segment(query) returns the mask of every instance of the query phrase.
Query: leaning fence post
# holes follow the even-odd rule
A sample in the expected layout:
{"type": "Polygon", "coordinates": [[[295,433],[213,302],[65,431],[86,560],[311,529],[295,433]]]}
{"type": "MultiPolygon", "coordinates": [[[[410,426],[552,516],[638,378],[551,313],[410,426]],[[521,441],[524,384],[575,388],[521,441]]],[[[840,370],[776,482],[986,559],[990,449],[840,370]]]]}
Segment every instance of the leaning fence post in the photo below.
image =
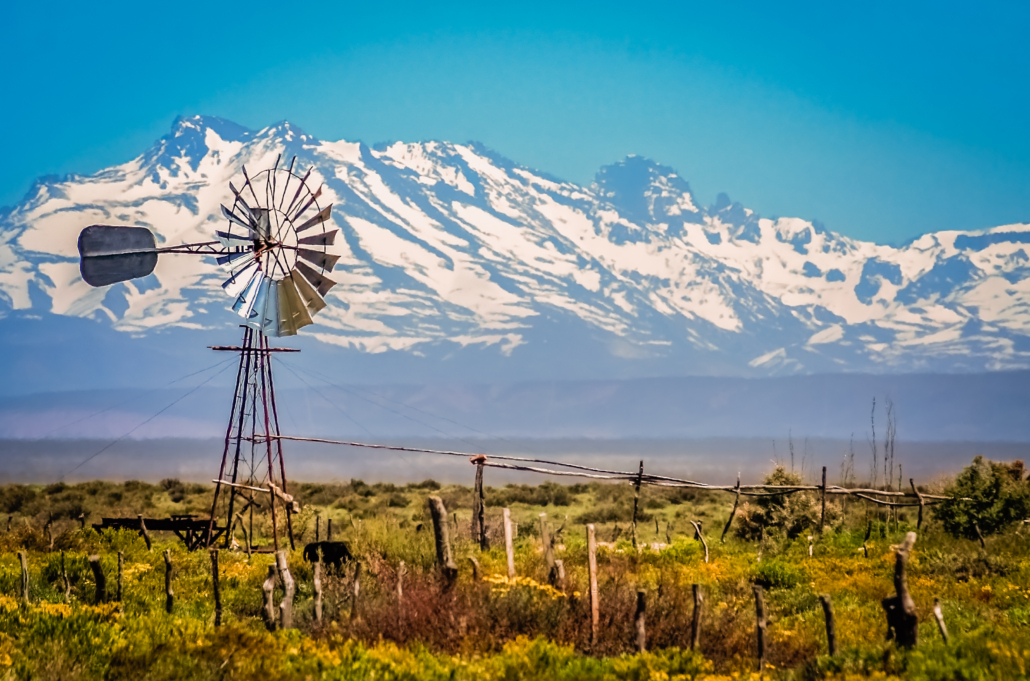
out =
{"type": "Polygon", "coordinates": [[[503,512],[503,524],[508,573],[508,578],[512,581],[515,577],[515,564],[513,542],[512,524],[510,514],[510,509],[504,507],[503,512]]]}
{"type": "Polygon", "coordinates": [[[910,485],[919,502],[917,525],[917,530],[921,529],[921,525],[923,521],[923,517],[925,501],[922,495],[914,484],[914,479],[910,478],[910,485]]]}
{"type": "Polygon", "coordinates": [[[592,524],[587,524],[587,531],[588,565],[589,579],[589,589],[591,616],[591,643],[596,645],[599,623],[599,599],[597,573],[596,545],[595,526],[592,524]]]}
{"type": "Polygon", "coordinates": [[[262,587],[263,595],[263,606],[262,613],[266,626],[269,631],[274,631],[276,627],[276,623],[274,601],[274,592],[276,577],[276,566],[273,564],[268,566],[268,571],[266,579],[263,583],[262,587]]]}
{"type": "Polygon", "coordinates": [[[144,539],[148,552],[152,552],[152,544],[151,539],[144,520],[143,514],[138,514],[139,529],[144,539]]]}
{"type": "Polygon", "coordinates": [[[64,586],[64,594],[63,599],[64,603],[69,603],[71,593],[70,584],[65,565],[65,552],[61,550],[61,575],[64,586]]]}
{"type": "Polygon", "coordinates": [[[754,586],[754,590],[756,611],[756,631],[758,666],[758,672],[764,671],[766,647],[766,635],[767,623],[762,586],[754,586]]]}
{"type": "Polygon", "coordinates": [[[945,644],[948,644],[949,638],[946,626],[944,620],[939,598],[935,598],[934,601],[933,614],[942,638],[945,644]]]}
{"type": "Polygon", "coordinates": [[[900,647],[911,648],[917,644],[918,632],[918,618],[914,602],[908,590],[906,574],[906,566],[909,554],[916,540],[916,532],[908,532],[904,542],[896,548],[896,558],[894,580],[896,591],[896,596],[883,599],[882,604],[885,611],[888,625],[887,640],[894,638],[900,647]]]}
{"type": "Polygon", "coordinates": [[[555,586],[557,579],[556,568],[553,547],[546,520],[546,513],[541,513],[539,517],[542,548],[545,561],[548,582],[551,586],[555,586]]]}
{"type": "Polygon", "coordinates": [[[695,527],[695,540],[698,540],[702,542],[704,549],[704,557],[705,563],[709,563],[709,551],[707,543],[703,535],[700,522],[691,520],[691,524],[695,527]]]}
{"type": "Polygon", "coordinates": [[[283,582],[284,588],[284,596],[279,607],[281,628],[286,629],[292,628],[292,611],[295,593],[295,582],[291,574],[287,561],[287,553],[284,549],[276,553],[276,565],[283,582]]]}
{"type": "Polygon", "coordinates": [[[821,594],[819,598],[821,602],[824,614],[828,647],[828,653],[831,657],[836,655],[837,649],[835,625],[835,619],[831,599],[829,594],[821,594]]]}
{"type": "Polygon", "coordinates": [[[646,652],[646,625],[645,621],[646,593],[644,590],[638,590],[637,593],[635,617],[634,617],[636,633],[636,638],[637,650],[641,653],[646,652]]]}
{"type": "Polygon", "coordinates": [[[89,563],[94,576],[95,585],[94,604],[99,604],[107,600],[106,578],[100,563],[100,556],[95,554],[88,557],[89,563]]]}
{"type": "Polygon", "coordinates": [[[122,551],[118,551],[117,556],[118,557],[117,568],[116,601],[121,602],[123,599],[123,578],[124,556],[122,551]]]}
{"type": "Polygon", "coordinates": [[[703,596],[699,584],[692,584],[694,606],[692,622],[691,650],[695,650],[699,647],[702,616],[703,596]]]}
{"type": "Polygon", "coordinates": [[[735,496],[733,506],[729,517],[723,530],[720,540],[721,543],[725,543],[725,537],[731,526],[738,508],[740,496],[740,473],[738,473],[735,489],[735,496]]]}
{"type": "Polygon", "coordinates": [[[474,583],[478,583],[480,579],[480,565],[477,559],[473,556],[469,556],[469,561],[471,565],[472,569],[472,580],[474,583]]]}
{"type": "Polygon", "coordinates": [[[437,566],[443,578],[445,588],[451,588],[457,576],[457,567],[453,560],[448,529],[448,520],[445,505],[440,497],[432,496],[428,499],[434,530],[437,566]]]}
{"type": "Polygon", "coordinates": [[[637,523],[639,500],[640,490],[644,466],[643,459],[639,463],[638,475],[634,484],[634,497],[632,517],[632,544],[634,549],[638,548],[638,538],[637,523]]]}
{"type": "Polygon", "coordinates": [[[215,607],[214,612],[214,626],[218,628],[221,624],[222,612],[222,606],[220,588],[220,581],[218,555],[218,549],[210,549],[210,555],[212,575],[212,589],[215,607]]]}
{"type": "Polygon", "coordinates": [[[313,579],[314,601],[314,619],[316,625],[321,625],[323,613],[323,599],[322,572],[322,564],[321,555],[318,555],[316,560],[313,565],[313,579]]]}
{"type": "Polygon", "coordinates": [[[248,560],[252,557],[252,549],[250,537],[243,518],[241,514],[237,513],[235,518],[239,521],[239,525],[243,533],[244,537],[248,560]]]}
{"type": "Polygon", "coordinates": [[[166,611],[169,615],[173,611],[174,597],[174,593],[172,587],[173,568],[169,549],[164,551],[165,573],[166,611]]]}
{"type": "Polygon", "coordinates": [[[21,601],[24,606],[28,606],[30,598],[30,590],[29,573],[26,552],[20,550],[17,555],[19,559],[21,571],[20,589],[21,593],[21,601]]]}

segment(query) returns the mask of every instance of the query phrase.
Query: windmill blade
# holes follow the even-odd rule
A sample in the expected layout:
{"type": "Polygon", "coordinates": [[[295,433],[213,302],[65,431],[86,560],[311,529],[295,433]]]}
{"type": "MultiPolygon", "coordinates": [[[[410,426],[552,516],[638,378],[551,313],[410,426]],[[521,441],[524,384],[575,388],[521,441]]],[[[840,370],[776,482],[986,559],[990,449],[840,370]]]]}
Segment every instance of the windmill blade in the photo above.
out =
{"type": "Polygon", "coordinates": [[[314,287],[320,296],[325,297],[330,289],[338,283],[327,277],[304,262],[299,259],[296,263],[296,268],[295,272],[300,273],[303,278],[314,287]]]}
{"type": "Polygon", "coordinates": [[[327,306],[326,302],[314,287],[302,276],[293,276],[293,282],[301,299],[309,311],[312,316],[327,306]]]}
{"type": "Polygon", "coordinates": [[[228,295],[233,298],[237,298],[243,291],[249,283],[254,273],[258,267],[257,261],[252,261],[243,268],[232,273],[228,279],[221,285],[228,295]]]}
{"type": "Polygon", "coordinates": [[[282,335],[294,335],[296,331],[312,323],[312,319],[298,293],[292,273],[280,281],[279,294],[279,304],[280,328],[282,335]]]}
{"type": "MultiPolygon", "coordinates": [[[[216,230],[215,234],[218,241],[226,248],[231,248],[232,246],[231,242],[239,242],[252,244],[253,238],[251,235],[246,236],[238,235],[216,230]]],[[[238,247],[239,243],[236,244],[238,247]]]]}
{"type": "Polygon", "coordinates": [[[259,285],[248,315],[246,315],[247,323],[252,326],[260,328],[261,319],[261,315],[264,309],[269,289],[272,282],[270,277],[263,275],[260,280],[259,285]]]}
{"type": "Polygon", "coordinates": [[[290,219],[295,222],[321,195],[323,187],[321,185],[309,199],[290,219]]]}
{"type": "Polygon", "coordinates": [[[260,330],[264,335],[269,336],[276,337],[280,336],[279,319],[279,309],[278,300],[279,296],[280,282],[271,281],[269,285],[262,310],[258,320],[260,330]]]}
{"type": "Polygon", "coordinates": [[[323,223],[329,218],[332,207],[332,203],[330,205],[323,209],[316,215],[295,229],[298,234],[316,225],[323,223]]]}
{"type": "Polygon", "coordinates": [[[84,281],[91,286],[100,287],[147,276],[154,271],[158,257],[155,238],[152,232],[146,228],[126,226],[91,225],[81,231],[78,240],[78,248],[80,255],[80,273],[84,281]]]}
{"type": "Polygon", "coordinates": [[[254,230],[260,239],[269,239],[271,230],[270,223],[270,210],[265,208],[257,208],[252,210],[255,221],[254,230]]]}
{"type": "Polygon", "coordinates": [[[306,181],[310,175],[313,169],[313,165],[301,179],[298,187],[290,203],[283,212],[288,215],[291,211],[301,193],[306,186],[306,181]]]}
{"type": "Polygon", "coordinates": [[[232,310],[245,319],[249,319],[251,313],[262,283],[264,279],[263,273],[258,269],[251,277],[245,289],[237,298],[232,307],[232,310]]]}
{"type": "Polygon", "coordinates": [[[320,246],[324,247],[334,245],[336,235],[338,231],[336,228],[317,235],[309,236],[298,240],[298,244],[313,246],[320,246]]]}
{"type": "Polygon", "coordinates": [[[253,246],[248,246],[237,252],[230,253],[216,258],[216,262],[220,265],[232,263],[242,257],[247,256],[253,257],[253,253],[254,249],[253,246]]]}
{"type": "MultiPolygon", "coordinates": [[[[282,209],[282,205],[285,200],[286,194],[293,176],[293,169],[297,158],[295,154],[291,159],[290,164],[287,170],[286,180],[283,186],[282,196],[279,200],[278,209],[282,209]]],[[[273,200],[274,198],[274,191],[273,193],[273,200]]]]}
{"type": "Polygon", "coordinates": [[[220,204],[221,211],[224,217],[232,223],[237,225],[245,229],[251,234],[253,231],[253,220],[249,208],[241,200],[240,202],[247,214],[247,219],[246,221],[238,216],[232,211],[226,208],[224,205],[220,204]]]}
{"type": "Polygon", "coordinates": [[[325,271],[331,271],[340,257],[340,256],[303,248],[297,248],[298,255],[309,262],[318,266],[325,271]]]}

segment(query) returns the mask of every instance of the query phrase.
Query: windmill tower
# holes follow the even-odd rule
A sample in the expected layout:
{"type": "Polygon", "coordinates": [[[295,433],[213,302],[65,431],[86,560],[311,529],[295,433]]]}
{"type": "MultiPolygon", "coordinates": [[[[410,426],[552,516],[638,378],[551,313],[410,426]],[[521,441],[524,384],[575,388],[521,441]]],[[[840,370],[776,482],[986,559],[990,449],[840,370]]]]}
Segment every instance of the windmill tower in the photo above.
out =
{"type": "Polygon", "coordinates": [[[274,166],[251,177],[243,166],[241,188],[229,183],[234,200],[231,208],[220,207],[227,224],[215,233],[215,241],[157,248],[154,234],[144,227],[91,225],[79,235],[80,271],[84,280],[92,286],[104,286],[151,274],[161,253],[174,253],[213,256],[229,273],[222,286],[232,301],[230,308],[242,318],[244,331],[241,346],[212,346],[214,350],[240,353],[236,382],[205,540],[209,546],[221,539],[228,547],[235,521],[249,524],[248,537],[253,537],[255,512],[267,508],[270,516],[272,541],[277,551],[282,530],[293,544],[292,517],[296,507],[288,491],[272,371],[272,354],[297,350],[272,347],[268,338],[295,335],[299,329],[312,323],[312,316],[326,306],[325,295],[337,283],[328,277],[339,257],[327,252],[339,230],[328,223],[332,206],[320,207],[321,186],[313,192],[308,184],[310,169],[302,177],[294,172],[295,156],[287,169],[280,166],[278,157],[274,166]]]}

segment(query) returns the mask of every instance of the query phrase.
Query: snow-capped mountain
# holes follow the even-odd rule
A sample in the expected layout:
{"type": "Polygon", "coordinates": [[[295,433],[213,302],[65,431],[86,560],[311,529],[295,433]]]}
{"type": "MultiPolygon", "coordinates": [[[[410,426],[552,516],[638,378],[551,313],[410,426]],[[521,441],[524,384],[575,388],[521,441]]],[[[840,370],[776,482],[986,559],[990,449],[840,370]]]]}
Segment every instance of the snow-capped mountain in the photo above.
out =
{"type": "Polygon", "coordinates": [[[224,120],[200,116],[176,120],[171,133],[138,158],[92,175],[41,178],[20,204],[0,211],[0,316],[84,316],[132,335],[150,336],[172,329],[232,328],[238,322],[220,285],[226,274],[210,259],[163,255],[153,276],[103,289],[92,289],[80,279],[75,240],[81,228],[95,223],[149,226],[159,244],[205,241],[222,222],[218,205],[232,202],[228,182],[247,169],[269,168],[280,155],[312,170],[342,234],[333,251],[341,256],[328,306],[302,334],[351,353],[475,361],[502,359],[514,378],[531,365],[539,374],[558,376],[574,365],[581,375],[727,374],[746,375],[827,371],[972,371],[1030,367],[1030,225],[1012,225],[974,232],[933,232],[900,247],[856,241],[799,218],[766,219],[721,195],[712,207],[697,206],[688,183],[671,169],[637,156],[603,168],[587,188],[523,167],[479,145],[434,142],[379,145],[319,141],[287,122],[255,132],[224,120]]]}

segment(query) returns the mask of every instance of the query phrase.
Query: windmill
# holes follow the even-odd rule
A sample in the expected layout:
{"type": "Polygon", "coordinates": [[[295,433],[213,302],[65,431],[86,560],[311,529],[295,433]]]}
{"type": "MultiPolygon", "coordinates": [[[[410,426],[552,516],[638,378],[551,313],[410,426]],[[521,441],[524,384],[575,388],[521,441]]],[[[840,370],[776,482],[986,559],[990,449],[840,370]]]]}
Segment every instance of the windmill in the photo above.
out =
{"type": "Polygon", "coordinates": [[[272,168],[250,176],[243,165],[241,187],[228,183],[234,199],[231,207],[219,206],[224,226],[214,232],[215,241],[158,247],[154,233],[142,226],[90,225],[79,234],[80,271],[84,282],[99,287],[151,275],[161,254],[188,254],[213,257],[229,273],[222,285],[231,302],[230,308],[244,320],[241,346],[212,346],[213,350],[239,352],[239,362],[233,399],[209,520],[191,543],[210,545],[221,538],[228,547],[236,520],[250,523],[249,537],[253,537],[254,510],[259,504],[258,494],[268,493],[274,547],[279,550],[279,507],[285,512],[286,529],[292,546],[292,514],[296,509],[288,490],[270,360],[272,353],[298,351],[270,346],[268,338],[295,335],[299,329],[312,323],[312,316],[326,306],[325,296],[336,283],[327,276],[340,258],[328,252],[339,230],[328,222],[332,206],[319,206],[322,186],[313,192],[308,183],[312,169],[301,176],[294,172],[296,156],[285,169],[278,158],[272,168]],[[219,501],[224,486],[229,499],[223,499],[225,526],[218,527],[219,501]]]}

